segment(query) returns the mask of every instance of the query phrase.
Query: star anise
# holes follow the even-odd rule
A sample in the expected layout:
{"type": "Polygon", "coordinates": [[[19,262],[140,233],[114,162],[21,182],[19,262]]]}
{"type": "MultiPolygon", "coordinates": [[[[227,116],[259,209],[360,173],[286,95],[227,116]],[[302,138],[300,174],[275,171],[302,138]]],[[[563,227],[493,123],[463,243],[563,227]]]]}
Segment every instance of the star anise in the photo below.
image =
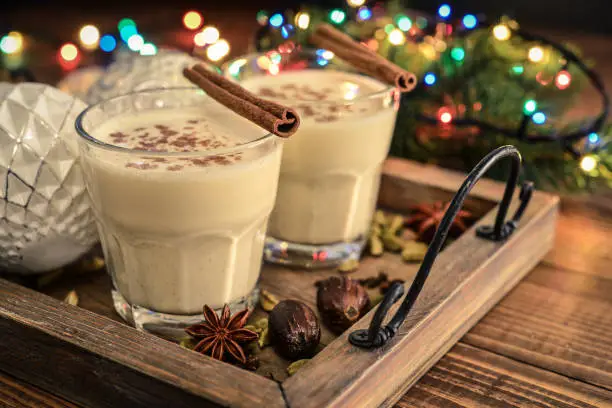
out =
{"type": "MultiPolygon", "coordinates": [[[[406,218],[405,223],[408,227],[413,229],[418,235],[420,241],[430,243],[444,215],[448,208],[450,203],[438,202],[430,204],[423,204],[412,207],[412,214],[406,218]]],[[[448,236],[451,238],[456,238],[462,234],[468,227],[473,217],[471,213],[461,209],[457,214],[451,225],[448,236]]]]}
{"type": "Polygon", "coordinates": [[[225,305],[219,318],[215,311],[207,305],[204,305],[203,310],[205,321],[189,327],[185,329],[186,333],[195,338],[198,342],[193,350],[200,353],[208,355],[218,360],[223,361],[228,354],[240,363],[245,364],[247,359],[241,344],[247,343],[258,339],[257,333],[244,328],[250,311],[246,309],[231,316],[229,306],[225,305]]]}

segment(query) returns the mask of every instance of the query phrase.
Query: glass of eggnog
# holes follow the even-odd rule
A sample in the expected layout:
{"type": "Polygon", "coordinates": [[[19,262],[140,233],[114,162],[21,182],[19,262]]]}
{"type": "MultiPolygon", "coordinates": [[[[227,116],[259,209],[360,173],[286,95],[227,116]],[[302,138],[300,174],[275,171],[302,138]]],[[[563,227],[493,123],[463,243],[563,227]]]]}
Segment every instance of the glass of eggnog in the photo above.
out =
{"type": "Polygon", "coordinates": [[[275,202],[281,157],[281,145],[279,139],[221,105],[196,88],[171,88],[139,91],[100,102],[81,113],[76,122],[87,189],[91,197],[106,260],[113,283],[112,291],[115,308],[124,319],[139,328],[167,337],[183,337],[182,327],[202,321],[202,308],[205,303],[217,310],[227,304],[236,311],[255,303],[268,218],[275,202]]]}
{"type": "Polygon", "coordinates": [[[270,262],[303,267],[323,267],[336,265],[348,259],[358,258],[364,246],[377,200],[382,164],[388,152],[397,115],[398,93],[393,87],[359,73],[326,50],[295,50],[289,53],[272,52],[247,56],[230,62],[224,66],[224,75],[237,81],[244,87],[260,96],[294,108],[300,114],[301,124],[298,132],[284,143],[277,200],[271,215],[263,258],[270,262]]]}

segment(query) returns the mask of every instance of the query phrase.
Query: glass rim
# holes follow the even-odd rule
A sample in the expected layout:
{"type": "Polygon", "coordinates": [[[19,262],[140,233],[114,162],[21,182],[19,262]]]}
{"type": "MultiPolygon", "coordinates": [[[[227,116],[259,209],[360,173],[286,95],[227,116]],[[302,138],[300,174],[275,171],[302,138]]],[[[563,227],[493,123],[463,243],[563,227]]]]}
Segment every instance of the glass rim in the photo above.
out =
{"type": "Polygon", "coordinates": [[[215,100],[209,96],[201,89],[195,86],[181,86],[179,87],[160,87],[133,91],[106,99],[89,106],[77,115],[75,122],[75,128],[81,139],[90,144],[103,149],[115,152],[129,154],[145,155],[151,157],[196,157],[222,155],[256,147],[261,145],[271,138],[276,136],[272,133],[268,132],[262,136],[252,140],[233,146],[209,150],[200,150],[185,152],[153,151],[120,146],[102,141],[92,135],[84,128],[83,123],[84,119],[93,109],[98,108],[103,104],[122,98],[140,94],[165,91],[202,91],[208,102],[215,100]]]}
{"type": "MultiPolygon", "coordinates": [[[[338,103],[352,103],[386,96],[391,92],[398,88],[394,85],[386,84],[376,78],[356,70],[355,70],[354,74],[361,75],[377,81],[385,87],[380,90],[370,92],[350,100],[337,98],[326,100],[305,99],[295,98],[275,98],[275,100],[290,101],[302,103],[338,103]]],[[[252,61],[261,56],[266,56],[270,51],[266,52],[251,52],[228,61],[221,66],[221,70],[223,75],[236,81],[236,80],[229,72],[229,66],[235,62],[244,59],[248,61],[252,61]]],[[[280,54],[291,54],[295,52],[299,55],[315,55],[318,49],[314,48],[304,48],[288,53],[281,53],[277,51],[280,54]]],[[[338,72],[351,72],[347,70],[337,69],[338,72]]],[[[329,65],[325,65],[320,69],[324,69],[329,65]]],[[[341,58],[335,56],[332,58],[341,58]]],[[[243,81],[237,81],[239,83],[243,81]]]]}

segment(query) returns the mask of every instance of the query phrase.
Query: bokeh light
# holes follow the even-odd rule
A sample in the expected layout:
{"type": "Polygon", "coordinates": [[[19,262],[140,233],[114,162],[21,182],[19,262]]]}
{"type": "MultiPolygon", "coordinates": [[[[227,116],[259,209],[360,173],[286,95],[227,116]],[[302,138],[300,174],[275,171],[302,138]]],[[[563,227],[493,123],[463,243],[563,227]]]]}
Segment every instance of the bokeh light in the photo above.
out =
{"type": "Polygon", "coordinates": [[[135,35],[130,36],[127,41],[127,44],[130,50],[135,51],[140,51],[142,47],[144,44],[144,39],[141,35],[137,34],[133,34],[135,35]]]}
{"type": "Polygon", "coordinates": [[[556,85],[558,89],[563,90],[569,87],[569,86],[571,82],[571,76],[568,71],[562,70],[557,75],[555,79],[555,85],[556,85]]]}
{"type": "Polygon", "coordinates": [[[221,39],[216,42],[208,47],[206,51],[207,58],[213,61],[218,61],[225,57],[229,53],[230,49],[229,43],[225,39],[221,39]]]}
{"type": "Polygon", "coordinates": [[[536,46],[529,48],[528,56],[529,60],[533,62],[539,62],[543,60],[544,54],[544,53],[541,47],[536,46]]]}
{"type": "Polygon", "coordinates": [[[65,43],[60,49],[60,55],[63,60],[68,61],[73,61],[77,59],[79,53],[78,49],[74,44],[70,43],[65,43]]]}
{"type": "Polygon", "coordinates": [[[494,36],[497,40],[504,41],[509,39],[511,35],[511,32],[509,28],[504,24],[499,24],[495,26],[494,26],[492,31],[494,36]]]}
{"type": "Polygon", "coordinates": [[[203,18],[202,16],[199,12],[191,10],[193,11],[188,11],[183,17],[183,23],[186,28],[192,30],[198,29],[202,24],[203,22],[203,18]]]}
{"type": "Polygon", "coordinates": [[[207,44],[212,44],[219,40],[220,36],[218,29],[212,26],[207,26],[199,33],[194,36],[194,41],[197,46],[203,46],[207,44]]]}
{"type": "Polygon", "coordinates": [[[472,14],[467,14],[463,17],[462,22],[462,23],[466,29],[471,29],[475,28],[478,22],[477,17],[472,14]]]}
{"type": "Polygon", "coordinates": [[[438,9],[438,15],[443,18],[446,18],[450,16],[451,12],[451,7],[447,4],[442,4],[438,9]]]}
{"type": "Polygon", "coordinates": [[[111,52],[116,48],[117,42],[113,36],[109,34],[105,34],[107,35],[102,36],[100,40],[99,45],[101,50],[107,52],[111,52]]]}
{"type": "Polygon", "coordinates": [[[451,50],[450,55],[452,59],[459,62],[464,60],[465,56],[465,52],[463,48],[457,47],[456,47],[451,50]]]}
{"type": "Polygon", "coordinates": [[[372,13],[371,10],[366,7],[363,7],[359,9],[358,14],[358,18],[363,21],[368,20],[372,17],[372,13]]]}
{"type": "Polygon", "coordinates": [[[397,21],[397,25],[399,29],[405,32],[410,30],[412,26],[412,22],[411,19],[406,16],[401,16],[397,21]]]}
{"type": "Polygon", "coordinates": [[[398,29],[395,29],[389,33],[389,42],[394,45],[400,45],[404,43],[405,41],[405,37],[402,31],[398,29]]]}
{"type": "Polygon", "coordinates": [[[437,79],[435,74],[430,72],[424,76],[424,81],[426,85],[430,86],[434,85],[437,79]]]}
{"type": "Polygon", "coordinates": [[[597,144],[598,143],[600,139],[598,134],[594,132],[588,135],[588,139],[589,143],[593,144],[597,144]]]}
{"type": "Polygon", "coordinates": [[[157,48],[154,44],[150,43],[146,43],[144,44],[143,44],[140,50],[140,55],[146,56],[150,56],[158,54],[157,53],[157,48]]]}
{"type": "Polygon", "coordinates": [[[365,4],[365,0],[347,0],[348,4],[353,7],[359,7],[365,4]]]}
{"type": "Polygon", "coordinates": [[[596,168],[597,164],[597,160],[592,156],[590,155],[586,155],[588,156],[583,157],[580,162],[580,166],[583,171],[588,172],[592,171],[596,168]]]}
{"type": "Polygon", "coordinates": [[[339,9],[333,9],[335,10],[331,10],[329,14],[329,18],[333,23],[337,24],[341,24],[345,21],[346,17],[346,13],[343,11],[339,9]]]}
{"type": "Polygon", "coordinates": [[[537,110],[537,104],[535,100],[531,99],[529,100],[527,100],[524,104],[523,109],[526,114],[531,114],[537,110]]]}
{"type": "Polygon", "coordinates": [[[546,121],[546,115],[542,112],[537,112],[533,114],[532,117],[533,122],[539,125],[544,124],[546,121]]]}
{"type": "Polygon", "coordinates": [[[284,18],[281,14],[277,13],[275,13],[270,17],[269,22],[273,27],[279,27],[283,24],[284,20],[284,18]]]}
{"type": "Polygon", "coordinates": [[[82,27],[79,32],[79,39],[82,46],[87,49],[93,49],[97,47],[100,39],[100,33],[97,27],[93,25],[89,24],[82,27]]]}
{"type": "Polygon", "coordinates": [[[301,29],[307,29],[310,23],[310,15],[307,13],[305,13],[301,12],[303,13],[298,13],[296,16],[296,25],[301,29]]]}
{"type": "Polygon", "coordinates": [[[16,54],[20,53],[23,49],[23,43],[24,43],[22,34],[16,31],[11,31],[0,39],[0,51],[6,54],[16,54]]]}

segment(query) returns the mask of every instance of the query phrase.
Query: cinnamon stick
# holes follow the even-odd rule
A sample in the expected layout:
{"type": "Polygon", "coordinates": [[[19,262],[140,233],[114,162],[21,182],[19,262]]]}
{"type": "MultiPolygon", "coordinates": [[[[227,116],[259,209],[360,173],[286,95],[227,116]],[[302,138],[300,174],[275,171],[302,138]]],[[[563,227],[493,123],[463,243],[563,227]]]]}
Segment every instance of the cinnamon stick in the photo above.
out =
{"type": "Polygon", "coordinates": [[[295,133],[299,127],[300,119],[296,111],[291,108],[258,97],[239,85],[214,72],[208,70],[201,64],[195,64],[194,66],[183,70],[183,74],[188,80],[202,89],[211,97],[228,108],[275,135],[286,138],[295,133]]]}
{"type": "Polygon", "coordinates": [[[321,23],[310,37],[311,42],[319,47],[332,51],[336,55],[350,64],[360,71],[376,78],[386,83],[394,85],[402,92],[408,92],[414,89],[417,83],[415,75],[397,66],[360,43],[326,23],[321,23]]]}

